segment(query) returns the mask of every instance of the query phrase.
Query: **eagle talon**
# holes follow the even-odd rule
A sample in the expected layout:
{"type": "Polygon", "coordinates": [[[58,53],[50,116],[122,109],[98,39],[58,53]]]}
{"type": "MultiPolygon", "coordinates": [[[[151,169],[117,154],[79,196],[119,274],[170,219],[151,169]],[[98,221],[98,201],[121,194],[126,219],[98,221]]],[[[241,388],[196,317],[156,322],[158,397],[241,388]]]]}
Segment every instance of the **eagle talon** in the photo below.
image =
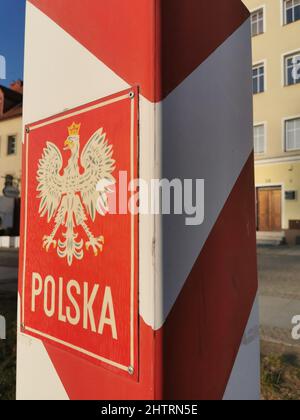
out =
{"type": "Polygon", "coordinates": [[[104,237],[102,236],[97,238],[92,238],[87,242],[86,243],[86,248],[87,252],[91,247],[93,249],[94,253],[95,256],[97,257],[99,253],[99,251],[102,252],[103,248],[104,241],[104,237]]]}
{"type": "Polygon", "coordinates": [[[46,249],[46,253],[47,252],[50,250],[51,246],[52,245],[55,250],[57,246],[57,241],[52,238],[54,237],[50,236],[44,236],[43,241],[43,249],[46,249]]]}

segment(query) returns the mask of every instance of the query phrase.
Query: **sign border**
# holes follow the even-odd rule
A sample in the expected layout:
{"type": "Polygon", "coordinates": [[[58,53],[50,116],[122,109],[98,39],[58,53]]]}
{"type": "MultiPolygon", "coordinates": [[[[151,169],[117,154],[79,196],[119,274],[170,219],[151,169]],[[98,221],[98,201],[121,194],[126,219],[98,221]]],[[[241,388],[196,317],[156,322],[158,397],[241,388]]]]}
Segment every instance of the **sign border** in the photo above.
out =
{"type": "MultiPolygon", "coordinates": [[[[128,99],[130,100],[130,121],[130,176],[131,182],[135,177],[135,170],[134,161],[135,153],[138,153],[138,145],[135,151],[135,139],[138,138],[138,120],[136,124],[135,116],[138,111],[138,88],[134,87],[118,94],[94,101],[61,114],[42,120],[39,122],[26,125],[25,130],[25,195],[23,232],[24,232],[22,248],[23,254],[22,279],[21,318],[21,334],[30,335],[25,333],[28,332],[59,344],[126,372],[132,375],[136,373],[135,346],[135,334],[137,334],[137,347],[138,345],[138,332],[135,331],[135,326],[138,330],[139,323],[135,321],[135,278],[139,268],[135,266],[136,255],[135,248],[135,243],[136,227],[138,227],[138,221],[136,222],[136,216],[132,211],[131,216],[131,254],[130,295],[130,361],[128,367],[119,363],[104,357],[88,351],[87,350],[37,330],[26,326],[25,319],[25,299],[27,240],[28,202],[28,170],[29,164],[28,155],[29,149],[30,132],[45,126],[100,108],[128,99]]],[[[137,356],[139,351],[137,350],[137,356]]]]}

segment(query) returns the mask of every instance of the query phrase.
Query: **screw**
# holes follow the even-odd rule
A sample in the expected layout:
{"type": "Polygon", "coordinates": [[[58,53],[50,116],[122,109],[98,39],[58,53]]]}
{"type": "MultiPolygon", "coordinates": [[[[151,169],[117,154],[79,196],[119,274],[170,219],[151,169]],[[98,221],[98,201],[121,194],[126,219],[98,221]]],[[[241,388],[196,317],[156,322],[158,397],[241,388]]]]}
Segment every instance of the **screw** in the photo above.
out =
{"type": "Polygon", "coordinates": [[[132,90],[129,94],[129,98],[132,99],[135,97],[135,92],[133,91],[132,90]]]}
{"type": "Polygon", "coordinates": [[[129,374],[132,375],[134,374],[134,368],[131,366],[129,366],[128,369],[129,374]]]}
{"type": "Polygon", "coordinates": [[[30,128],[28,127],[26,127],[26,133],[29,134],[30,132],[30,128]]]}

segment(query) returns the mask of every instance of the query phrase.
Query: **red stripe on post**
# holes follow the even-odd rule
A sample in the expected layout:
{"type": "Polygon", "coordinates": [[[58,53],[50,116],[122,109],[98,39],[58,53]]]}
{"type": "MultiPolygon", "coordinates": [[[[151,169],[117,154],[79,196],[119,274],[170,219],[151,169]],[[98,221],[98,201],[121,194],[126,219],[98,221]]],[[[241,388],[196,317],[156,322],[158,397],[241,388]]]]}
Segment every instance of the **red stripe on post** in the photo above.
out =
{"type": "Polygon", "coordinates": [[[258,289],[257,272],[254,206],[255,206],[253,169],[254,162],[252,154],[241,173],[207,241],[194,266],[170,314],[161,330],[156,333],[157,340],[160,344],[161,364],[158,369],[158,376],[162,371],[164,380],[162,394],[162,399],[173,399],[218,400],[223,398],[249,318],[258,289]]]}
{"type": "MultiPolygon", "coordinates": [[[[153,102],[159,102],[173,90],[188,76],[220,45],[248,18],[248,12],[240,0],[218,0],[212,3],[207,1],[191,0],[132,0],[128,1],[120,0],[90,0],[83,5],[82,0],[29,0],[38,8],[54,21],[122,78],[131,85],[140,85],[142,94],[153,102]]],[[[73,63],[76,65],[76,56],[73,63]]]]}

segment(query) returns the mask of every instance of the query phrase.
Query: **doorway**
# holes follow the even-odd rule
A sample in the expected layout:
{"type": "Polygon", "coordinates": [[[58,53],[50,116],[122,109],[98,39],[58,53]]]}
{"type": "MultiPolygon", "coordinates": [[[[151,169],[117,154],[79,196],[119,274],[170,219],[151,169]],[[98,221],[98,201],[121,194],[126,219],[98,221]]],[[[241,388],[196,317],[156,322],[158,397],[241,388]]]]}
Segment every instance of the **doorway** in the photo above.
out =
{"type": "Polygon", "coordinates": [[[274,232],[282,230],[282,192],[281,187],[269,187],[267,188],[257,188],[257,217],[258,231],[268,232],[269,231],[274,231],[274,232]]]}

